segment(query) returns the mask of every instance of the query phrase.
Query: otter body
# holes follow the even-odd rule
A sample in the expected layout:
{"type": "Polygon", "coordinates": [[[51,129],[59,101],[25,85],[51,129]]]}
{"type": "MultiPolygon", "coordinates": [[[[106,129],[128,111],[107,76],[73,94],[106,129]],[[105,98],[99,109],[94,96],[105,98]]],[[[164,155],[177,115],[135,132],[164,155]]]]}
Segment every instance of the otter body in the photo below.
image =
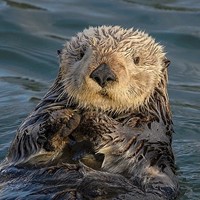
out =
{"type": "Polygon", "coordinates": [[[178,183],[175,173],[175,165],[171,144],[173,130],[167,90],[167,69],[169,62],[166,58],[162,46],[158,45],[152,38],[145,33],[132,29],[123,29],[119,27],[103,26],[86,29],[66,43],[63,50],[59,51],[60,63],[60,69],[57,79],[36,108],[25,120],[19,128],[15,138],[12,143],[7,156],[0,166],[0,182],[2,199],[15,199],[17,190],[21,192],[19,199],[128,199],[175,199],[178,194],[178,183]]]}

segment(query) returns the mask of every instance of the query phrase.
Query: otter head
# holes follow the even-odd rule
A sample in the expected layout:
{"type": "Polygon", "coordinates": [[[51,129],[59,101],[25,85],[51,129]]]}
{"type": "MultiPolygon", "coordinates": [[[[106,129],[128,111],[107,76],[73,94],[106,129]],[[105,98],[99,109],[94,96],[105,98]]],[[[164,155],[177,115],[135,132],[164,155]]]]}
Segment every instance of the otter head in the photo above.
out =
{"type": "Polygon", "coordinates": [[[61,68],[61,74],[64,87],[64,92],[75,102],[81,107],[92,109],[97,109],[105,111],[115,111],[134,110],[148,102],[155,89],[163,77],[163,71],[167,64],[163,47],[156,43],[154,39],[143,32],[132,29],[123,29],[118,26],[102,26],[100,27],[92,27],[79,33],[63,46],[65,47],[60,54],[61,68]]]}

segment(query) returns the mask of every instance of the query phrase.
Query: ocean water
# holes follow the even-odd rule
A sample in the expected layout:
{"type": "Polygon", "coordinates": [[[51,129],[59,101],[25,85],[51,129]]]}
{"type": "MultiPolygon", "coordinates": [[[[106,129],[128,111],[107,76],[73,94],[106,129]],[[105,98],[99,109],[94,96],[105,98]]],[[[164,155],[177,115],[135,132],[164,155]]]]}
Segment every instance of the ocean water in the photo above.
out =
{"type": "Polygon", "coordinates": [[[173,113],[173,117],[175,132],[173,140],[173,147],[175,154],[181,189],[180,200],[200,200],[200,0],[100,0],[56,0],[0,0],[0,161],[4,158],[18,126],[24,118],[28,115],[48,89],[58,73],[58,60],[56,50],[62,48],[63,43],[76,33],[90,26],[95,26],[104,24],[109,25],[120,25],[126,28],[135,27],[150,33],[159,42],[165,46],[168,53],[168,58],[172,61],[169,70],[169,94],[173,113]]]}

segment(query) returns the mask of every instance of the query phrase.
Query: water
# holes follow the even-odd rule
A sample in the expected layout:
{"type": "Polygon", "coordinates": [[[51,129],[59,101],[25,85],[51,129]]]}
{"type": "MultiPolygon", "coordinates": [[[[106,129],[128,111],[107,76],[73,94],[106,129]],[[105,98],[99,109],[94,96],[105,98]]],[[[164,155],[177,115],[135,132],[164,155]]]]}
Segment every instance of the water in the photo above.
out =
{"type": "Polygon", "coordinates": [[[103,0],[99,1],[95,0],[51,0],[47,1],[43,0],[5,0],[0,2],[0,114],[0,161],[4,158],[11,141],[13,139],[16,130],[20,123],[34,107],[50,85],[56,76],[58,69],[58,62],[56,50],[62,48],[63,43],[76,33],[89,26],[95,26],[105,24],[120,25],[127,28],[133,26],[148,32],[156,38],[161,44],[165,45],[168,53],[168,57],[172,63],[169,68],[169,93],[171,101],[175,131],[173,146],[178,167],[178,174],[181,186],[181,194],[180,199],[184,200],[189,199],[196,200],[200,199],[200,84],[200,0],[136,0],[103,0]]]}

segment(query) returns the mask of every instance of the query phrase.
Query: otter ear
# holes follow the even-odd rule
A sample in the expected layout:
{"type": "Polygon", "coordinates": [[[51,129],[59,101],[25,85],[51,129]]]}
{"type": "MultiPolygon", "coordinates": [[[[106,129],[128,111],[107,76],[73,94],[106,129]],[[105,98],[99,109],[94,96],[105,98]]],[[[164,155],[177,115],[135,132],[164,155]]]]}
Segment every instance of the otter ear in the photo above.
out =
{"type": "Polygon", "coordinates": [[[60,48],[58,51],[57,49],[57,54],[59,58],[59,62],[61,62],[61,58],[62,50],[60,48]]]}
{"type": "Polygon", "coordinates": [[[170,60],[169,60],[165,57],[163,61],[164,63],[164,68],[167,68],[170,64],[171,63],[170,60]]]}
{"type": "Polygon", "coordinates": [[[57,49],[57,54],[59,57],[62,52],[62,50],[60,49],[58,51],[57,49]]]}
{"type": "Polygon", "coordinates": [[[162,71],[164,72],[167,67],[168,69],[168,67],[170,64],[171,63],[170,60],[169,60],[165,57],[163,60],[163,67],[162,71]]]}

